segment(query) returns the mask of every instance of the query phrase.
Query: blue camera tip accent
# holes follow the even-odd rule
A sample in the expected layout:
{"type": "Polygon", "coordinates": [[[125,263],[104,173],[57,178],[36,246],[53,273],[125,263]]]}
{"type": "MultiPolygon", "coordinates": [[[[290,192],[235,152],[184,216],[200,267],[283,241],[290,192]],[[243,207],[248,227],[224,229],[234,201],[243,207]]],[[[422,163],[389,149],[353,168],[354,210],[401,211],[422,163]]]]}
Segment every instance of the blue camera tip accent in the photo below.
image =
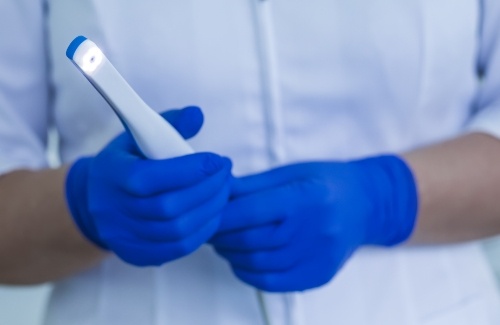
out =
{"type": "Polygon", "coordinates": [[[87,38],[83,36],[78,36],[72,41],[68,47],[66,52],[66,56],[71,60],[73,60],[73,57],[75,53],[78,48],[83,42],[87,40],[87,38]]]}

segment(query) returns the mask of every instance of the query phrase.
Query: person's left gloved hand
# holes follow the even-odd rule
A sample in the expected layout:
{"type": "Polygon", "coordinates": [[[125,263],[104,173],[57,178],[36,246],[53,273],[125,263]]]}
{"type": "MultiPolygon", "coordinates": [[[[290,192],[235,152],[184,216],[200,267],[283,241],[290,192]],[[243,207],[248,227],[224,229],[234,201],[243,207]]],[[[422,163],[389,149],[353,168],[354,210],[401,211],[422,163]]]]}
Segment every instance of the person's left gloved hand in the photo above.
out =
{"type": "Polygon", "coordinates": [[[228,261],[237,277],[248,284],[263,290],[273,292],[300,291],[320,286],[330,281],[356,249],[363,245],[392,246],[403,242],[409,237],[413,230],[417,213],[417,198],[416,185],[412,174],[406,163],[396,156],[381,156],[373,158],[344,163],[333,162],[296,164],[276,169],[260,174],[233,180],[233,199],[224,210],[221,225],[217,234],[211,241],[217,252],[228,261]]]}

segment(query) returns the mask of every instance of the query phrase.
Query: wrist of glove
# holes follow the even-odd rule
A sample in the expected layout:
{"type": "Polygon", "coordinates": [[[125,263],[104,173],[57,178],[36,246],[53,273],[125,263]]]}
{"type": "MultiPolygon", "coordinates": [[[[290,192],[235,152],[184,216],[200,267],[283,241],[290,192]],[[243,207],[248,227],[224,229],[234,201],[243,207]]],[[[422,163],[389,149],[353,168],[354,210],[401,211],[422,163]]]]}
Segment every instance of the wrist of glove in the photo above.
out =
{"type": "Polygon", "coordinates": [[[414,227],[418,205],[416,185],[410,169],[404,161],[395,156],[382,156],[345,163],[327,162],[295,164],[235,180],[231,200],[224,210],[221,225],[217,234],[211,241],[217,252],[229,262],[236,276],[246,283],[266,291],[280,292],[304,290],[320,286],[328,282],[337,273],[347,260],[360,246],[367,245],[394,246],[408,239],[414,227]]]}
{"type": "Polygon", "coordinates": [[[399,244],[407,240],[410,236],[414,228],[418,205],[418,198],[415,180],[409,167],[402,159],[396,156],[382,156],[374,158],[370,158],[352,162],[353,166],[358,169],[360,186],[364,187],[364,195],[370,201],[365,203],[369,209],[366,213],[367,218],[366,225],[366,233],[362,244],[371,245],[391,246],[399,244]]]}
{"type": "Polygon", "coordinates": [[[92,158],[81,158],[74,163],[71,167],[66,178],[66,200],[72,217],[78,228],[87,239],[102,249],[107,250],[107,246],[102,241],[99,236],[96,226],[92,217],[88,211],[88,193],[86,189],[88,186],[87,184],[90,165],[92,161],[92,158]],[[79,184],[79,186],[75,186],[75,184],[79,184]]]}

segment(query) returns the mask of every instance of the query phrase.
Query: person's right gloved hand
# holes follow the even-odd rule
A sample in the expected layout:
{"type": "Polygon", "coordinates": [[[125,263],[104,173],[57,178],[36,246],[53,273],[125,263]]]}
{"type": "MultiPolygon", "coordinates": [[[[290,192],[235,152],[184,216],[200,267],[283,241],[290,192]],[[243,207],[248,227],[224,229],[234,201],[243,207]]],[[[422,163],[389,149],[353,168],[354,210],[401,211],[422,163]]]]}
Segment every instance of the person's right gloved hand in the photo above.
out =
{"type": "MultiPolygon", "coordinates": [[[[66,178],[66,196],[68,205],[74,220],[81,232],[91,241],[102,248],[110,250],[126,262],[139,266],[160,265],[191,253],[211,238],[218,229],[221,211],[228,201],[231,179],[231,160],[212,153],[199,153],[166,160],[148,160],[143,157],[129,134],[124,132],[112,141],[99,153],[94,157],[82,158],[72,165],[66,178]]],[[[171,111],[161,114],[186,138],[194,136],[203,125],[203,116],[200,109],[195,107],[189,107],[185,109],[171,111]]]]}

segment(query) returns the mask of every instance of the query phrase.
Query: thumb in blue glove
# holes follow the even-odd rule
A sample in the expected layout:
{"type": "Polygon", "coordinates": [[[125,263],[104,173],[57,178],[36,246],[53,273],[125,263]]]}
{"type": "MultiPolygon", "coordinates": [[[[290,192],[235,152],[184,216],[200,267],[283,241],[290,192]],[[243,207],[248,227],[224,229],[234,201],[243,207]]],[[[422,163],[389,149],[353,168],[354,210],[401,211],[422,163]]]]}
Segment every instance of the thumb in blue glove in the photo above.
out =
{"type": "MultiPolygon", "coordinates": [[[[220,221],[220,212],[227,203],[230,191],[231,173],[231,163],[229,159],[210,153],[200,153],[166,160],[148,160],[143,157],[129,134],[124,132],[108,144],[97,156],[80,159],[71,167],[66,179],[66,192],[67,202],[74,220],[81,232],[91,241],[101,247],[112,251],[126,262],[139,266],[160,265],[191,253],[208,240],[217,231],[220,221]]],[[[203,122],[203,116],[200,109],[195,107],[189,107],[182,110],[168,111],[162,115],[186,138],[193,136],[198,132],[203,122]]]]}
{"type": "Polygon", "coordinates": [[[304,163],[282,167],[264,173],[234,180],[233,199],[224,210],[222,224],[217,234],[211,241],[218,253],[228,261],[237,277],[243,281],[260,289],[273,292],[300,291],[320,286],[331,280],[349,258],[362,245],[392,246],[405,241],[411,234],[417,214],[417,195],[415,182],[410,170],[404,161],[395,156],[381,156],[373,158],[345,163],[333,162],[304,163]]]}

